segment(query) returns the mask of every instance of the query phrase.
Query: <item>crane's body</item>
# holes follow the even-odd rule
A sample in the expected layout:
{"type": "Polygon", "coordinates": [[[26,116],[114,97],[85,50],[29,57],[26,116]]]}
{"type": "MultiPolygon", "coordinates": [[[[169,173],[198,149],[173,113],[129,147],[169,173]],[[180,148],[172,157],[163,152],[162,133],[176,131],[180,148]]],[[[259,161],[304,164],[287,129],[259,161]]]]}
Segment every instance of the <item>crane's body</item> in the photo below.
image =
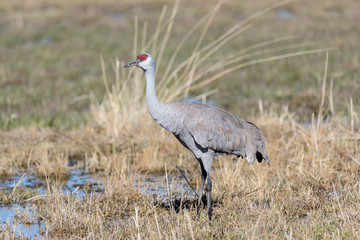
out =
{"type": "Polygon", "coordinates": [[[198,214],[205,182],[207,181],[206,189],[207,193],[207,206],[209,219],[211,219],[211,190],[212,186],[210,176],[210,171],[213,159],[218,155],[235,155],[239,157],[246,158],[252,165],[257,159],[260,163],[263,159],[270,165],[266,147],[265,139],[262,133],[253,123],[239,119],[233,115],[219,108],[213,106],[186,102],[162,103],[157,99],[155,89],[155,74],[156,66],[154,58],[149,54],[145,53],[138,56],[137,60],[124,67],[137,66],[144,70],[146,78],[146,97],[149,113],[154,120],[164,128],[174,134],[181,144],[192,152],[200,164],[202,173],[201,177],[202,181],[199,194],[198,214]]]}
{"type": "Polygon", "coordinates": [[[164,128],[174,134],[176,138],[180,141],[182,145],[194,153],[195,157],[200,158],[205,154],[220,155],[227,155],[232,154],[243,158],[247,158],[251,165],[257,158],[260,162],[265,155],[265,160],[268,162],[267,154],[264,137],[258,128],[250,122],[239,119],[233,115],[219,108],[213,106],[186,102],[175,102],[162,104],[160,111],[152,116],[155,121],[164,128]],[[246,144],[251,142],[253,144],[246,144]],[[205,152],[206,149],[209,153],[205,152]]]}

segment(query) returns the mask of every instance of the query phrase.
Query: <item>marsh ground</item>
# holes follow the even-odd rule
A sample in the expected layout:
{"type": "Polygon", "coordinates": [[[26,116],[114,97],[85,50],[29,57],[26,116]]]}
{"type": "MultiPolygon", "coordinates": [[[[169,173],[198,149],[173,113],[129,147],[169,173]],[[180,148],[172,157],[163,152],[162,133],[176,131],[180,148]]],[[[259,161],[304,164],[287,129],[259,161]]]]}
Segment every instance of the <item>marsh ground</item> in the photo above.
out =
{"type": "MultiPolygon", "coordinates": [[[[43,0],[39,1],[3,1],[0,5],[0,125],[0,176],[7,177],[27,173],[44,179],[47,184],[47,193],[21,186],[8,190],[0,189],[1,205],[20,205],[25,211],[16,212],[17,223],[11,225],[3,223],[0,230],[0,238],[22,237],[16,225],[39,223],[42,238],[79,238],[100,239],[109,238],[212,239],[229,238],[292,239],[355,239],[360,235],[359,194],[360,165],[359,100],[359,73],[360,5],[355,1],[292,1],[267,12],[252,20],[249,26],[201,64],[199,59],[211,52],[211,47],[190,57],[206,22],[183,44],[174,63],[174,67],[191,58],[191,66],[200,83],[227,68],[226,64],[218,68],[214,64],[241,56],[244,62],[236,62],[236,66],[263,58],[312,49],[332,48],[327,61],[325,51],[253,65],[232,72],[200,88],[188,88],[178,94],[173,86],[181,88],[190,78],[192,71],[181,71],[158,89],[163,99],[183,99],[186,94],[193,96],[203,93],[214,93],[205,97],[238,116],[254,121],[266,135],[271,163],[271,168],[261,164],[250,165],[241,159],[219,158],[213,165],[214,220],[209,224],[204,211],[199,220],[195,218],[195,207],[191,204],[184,204],[180,211],[173,205],[164,206],[154,198],[145,195],[138,189],[139,175],[150,173],[180,175],[174,165],[185,169],[193,187],[199,187],[200,173],[198,165],[191,154],[151,120],[144,103],[143,80],[140,72],[124,72],[120,70],[121,62],[131,61],[143,44],[144,35],[143,24],[147,22],[147,39],[154,35],[158,36],[150,48],[162,58],[158,73],[159,79],[166,75],[166,65],[185,34],[216,6],[216,1],[181,1],[173,22],[172,33],[163,50],[161,46],[171,19],[174,3],[169,1],[113,1],[91,2],[82,0],[57,2],[43,0]],[[80,198],[61,191],[61,182],[67,179],[73,169],[81,169],[89,174],[98,174],[105,189],[99,194],[87,194],[80,198]],[[163,20],[164,32],[155,34],[164,4],[168,4],[163,20]],[[138,43],[134,44],[134,31],[139,35],[138,43]],[[36,212],[32,216],[26,209],[36,212]],[[106,73],[105,84],[102,66],[106,73]]],[[[249,1],[228,1],[219,8],[203,41],[201,47],[224,35],[227,30],[278,1],[253,0],[249,1]]],[[[174,186],[171,181],[165,177],[169,186],[174,186]]]]}

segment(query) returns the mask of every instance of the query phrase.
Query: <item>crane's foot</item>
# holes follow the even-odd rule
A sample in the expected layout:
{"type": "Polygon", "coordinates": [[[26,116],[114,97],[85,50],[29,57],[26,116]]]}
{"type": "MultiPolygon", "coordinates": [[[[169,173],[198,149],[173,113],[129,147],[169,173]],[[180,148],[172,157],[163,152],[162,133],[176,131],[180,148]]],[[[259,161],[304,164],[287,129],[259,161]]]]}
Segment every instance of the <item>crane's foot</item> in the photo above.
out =
{"type": "Polygon", "coordinates": [[[212,209],[208,210],[208,219],[211,220],[212,218],[212,209]]]}
{"type": "Polygon", "coordinates": [[[200,218],[200,209],[201,203],[201,199],[199,199],[197,207],[197,218],[200,218]]]}
{"type": "Polygon", "coordinates": [[[207,197],[208,196],[204,196],[200,199],[199,199],[197,207],[197,218],[200,219],[200,216],[201,204],[205,204],[203,205],[205,207],[202,208],[205,208],[206,205],[207,207],[207,211],[208,219],[211,220],[212,218],[212,211],[211,200],[209,201],[207,197]]]}
{"type": "Polygon", "coordinates": [[[207,194],[207,209],[208,219],[211,220],[212,218],[212,213],[211,194],[209,191],[207,194]]]}
{"type": "Polygon", "coordinates": [[[207,201],[206,196],[202,195],[201,198],[198,199],[197,210],[197,216],[199,219],[200,215],[200,212],[201,208],[205,208],[206,205],[207,207],[207,201]]]}

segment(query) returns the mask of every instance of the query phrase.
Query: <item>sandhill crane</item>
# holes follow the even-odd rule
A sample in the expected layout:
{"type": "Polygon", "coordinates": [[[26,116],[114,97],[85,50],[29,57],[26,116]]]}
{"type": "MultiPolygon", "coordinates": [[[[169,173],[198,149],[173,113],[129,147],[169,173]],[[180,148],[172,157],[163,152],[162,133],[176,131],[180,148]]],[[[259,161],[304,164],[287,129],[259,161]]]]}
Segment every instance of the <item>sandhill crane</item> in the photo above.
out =
{"type": "Polygon", "coordinates": [[[137,66],[145,72],[146,80],[146,99],[149,112],[153,119],[164,128],[172,133],[183,146],[191,151],[200,164],[201,170],[201,185],[199,193],[199,201],[197,207],[197,213],[198,217],[205,181],[207,181],[206,189],[207,195],[207,211],[209,219],[211,220],[212,211],[211,206],[211,193],[212,185],[210,175],[210,171],[214,156],[220,155],[235,155],[238,157],[247,158],[250,164],[254,163],[256,158],[260,162],[264,159],[270,167],[269,159],[266,147],[265,139],[262,133],[253,123],[239,119],[233,115],[217,107],[206,105],[187,102],[183,102],[163,103],[158,100],[155,90],[155,81],[156,63],[154,58],[149,53],[143,53],[138,56],[136,60],[124,66],[125,67],[137,66]]]}

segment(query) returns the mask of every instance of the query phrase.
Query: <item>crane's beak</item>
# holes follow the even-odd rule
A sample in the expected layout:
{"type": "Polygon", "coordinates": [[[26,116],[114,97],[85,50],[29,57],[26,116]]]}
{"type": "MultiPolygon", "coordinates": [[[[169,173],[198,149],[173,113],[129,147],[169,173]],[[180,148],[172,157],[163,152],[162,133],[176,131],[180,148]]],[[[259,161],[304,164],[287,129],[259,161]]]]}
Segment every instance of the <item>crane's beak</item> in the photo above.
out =
{"type": "Polygon", "coordinates": [[[128,64],[123,67],[125,68],[134,66],[138,66],[139,62],[138,58],[137,60],[133,61],[134,62],[128,63],[128,64]]]}

